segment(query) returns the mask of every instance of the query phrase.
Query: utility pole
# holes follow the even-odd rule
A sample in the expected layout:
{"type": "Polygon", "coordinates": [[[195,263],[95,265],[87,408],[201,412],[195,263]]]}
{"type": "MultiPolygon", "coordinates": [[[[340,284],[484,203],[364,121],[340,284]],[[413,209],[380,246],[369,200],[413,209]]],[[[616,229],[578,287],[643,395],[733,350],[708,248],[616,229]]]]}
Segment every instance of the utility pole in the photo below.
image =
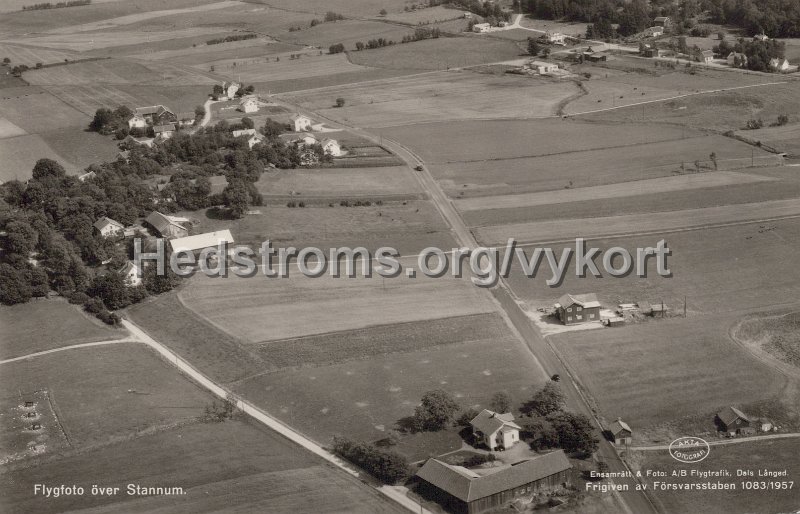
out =
{"type": "Polygon", "coordinates": [[[684,318],[688,317],[687,316],[687,306],[686,295],[684,298],[684,318]]]}

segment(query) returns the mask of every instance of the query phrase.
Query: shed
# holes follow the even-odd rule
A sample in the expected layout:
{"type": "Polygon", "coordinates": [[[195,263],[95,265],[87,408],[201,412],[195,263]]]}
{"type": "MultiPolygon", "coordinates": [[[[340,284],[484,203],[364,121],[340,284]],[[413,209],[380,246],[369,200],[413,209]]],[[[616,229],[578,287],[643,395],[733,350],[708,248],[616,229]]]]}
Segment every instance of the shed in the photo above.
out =
{"type": "Polygon", "coordinates": [[[614,444],[618,446],[625,445],[630,445],[632,441],[632,431],[629,425],[620,418],[617,418],[609,427],[609,431],[612,435],[614,444]]]}

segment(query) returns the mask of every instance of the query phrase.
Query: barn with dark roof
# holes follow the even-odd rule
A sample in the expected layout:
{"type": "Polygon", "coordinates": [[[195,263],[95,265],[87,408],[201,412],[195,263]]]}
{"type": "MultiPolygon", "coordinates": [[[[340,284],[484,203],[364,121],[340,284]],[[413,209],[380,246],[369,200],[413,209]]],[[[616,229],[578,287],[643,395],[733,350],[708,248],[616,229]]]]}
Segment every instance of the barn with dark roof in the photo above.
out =
{"type": "Polygon", "coordinates": [[[434,500],[451,512],[458,514],[477,514],[496,509],[517,499],[530,498],[534,493],[568,486],[571,482],[571,466],[562,449],[503,467],[484,469],[474,471],[461,466],[451,465],[435,459],[429,459],[416,474],[420,482],[419,492],[425,497],[434,500]]]}

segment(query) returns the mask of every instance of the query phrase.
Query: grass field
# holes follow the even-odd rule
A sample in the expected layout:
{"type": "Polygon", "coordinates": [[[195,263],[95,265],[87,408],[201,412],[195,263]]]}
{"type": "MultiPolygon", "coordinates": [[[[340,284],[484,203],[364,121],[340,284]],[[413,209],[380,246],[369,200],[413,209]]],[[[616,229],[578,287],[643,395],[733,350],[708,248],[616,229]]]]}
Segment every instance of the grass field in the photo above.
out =
{"type": "Polygon", "coordinates": [[[754,345],[778,359],[796,368],[800,368],[800,343],[797,330],[798,312],[788,312],[790,313],[764,314],[743,320],[741,324],[734,332],[734,336],[749,346],[754,345]]]}
{"type": "Polygon", "coordinates": [[[562,83],[528,77],[479,74],[468,71],[452,71],[393,79],[382,85],[371,83],[347,86],[285,96],[289,101],[296,102],[309,109],[317,110],[332,118],[361,126],[380,127],[447,120],[456,120],[474,118],[509,118],[545,116],[553,115],[559,102],[573,94],[575,90],[571,83],[562,83]],[[330,108],[335,97],[344,97],[346,104],[341,108],[330,108]],[[494,94],[486,95],[487,89],[495,90],[494,94]]]}
{"type": "Polygon", "coordinates": [[[26,131],[7,120],[3,118],[0,118],[0,139],[26,135],[27,133],[26,131]]]}
{"type": "MultiPolygon", "coordinates": [[[[708,457],[699,464],[681,464],[670,457],[667,452],[636,452],[630,457],[635,463],[634,470],[650,470],[664,471],[670,477],[673,471],[700,472],[723,469],[732,472],[733,478],[721,478],[720,482],[733,482],[738,488],[732,491],[714,491],[703,493],[688,493],[684,491],[658,491],[652,494],[665,512],[702,512],[710,514],[721,514],[733,511],[766,514],[781,512],[790,512],[797,507],[797,494],[795,490],[743,490],[740,481],[745,480],[769,480],[771,478],[758,477],[759,470],[788,471],[788,476],[771,479],[778,481],[788,480],[796,482],[800,472],[800,462],[795,457],[800,451],[800,442],[796,439],[790,439],[713,447],[708,457]],[[741,469],[754,472],[754,478],[736,478],[736,471],[741,469]]],[[[672,477],[660,481],[669,483],[697,483],[699,479],[688,476],[684,478],[672,477]]]]}
{"type": "Polygon", "coordinates": [[[274,57],[229,58],[208,62],[194,67],[198,69],[207,69],[213,65],[216,73],[225,74],[234,74],[245,82],[265,82],[279,78],[283,80],[293,80],[351,72],[364,71],[362,66],[352,64],[347,60],[347,56],[343,54],[327,55],[329,54],[317,55],[318,51],[311,51],[309,55],[296,59],[291,59],[285,55],[277,62],[274,57]]]}
{"type": "Polygon", "coordinates": [[[793,124],[789,125],[776,127],[768,127],[754,131],[750,130],[737,132],[737,134],[746,138],[763,143],[772,147],[781,152],[786,152],[789,156],[794,157],[800,156],[800,124],[793,124]]]}
{"type": "Polygon", "coordinates": [[[81,62],[67,65],[28,71],[24,75],[25,80],[34,85],[83,86],[125,84],[143,84],[167,86],[172,85],[211,84],[217,82],[202,72],[186,67],[179,67],[156,61],[152,61],[145,64],[115,59],[103,59],[98,61],[81,62]]]}
{"type": "Polygon", "coordinates": [[[265,511],[283,513],[307,511],[324,512],[395,513],[399,509],[347,474],[331,468],[286,440],[246,420],[236,420],[223,423],[198,424],[155,434],[85,453],[72,454],[58,460],[28,467],[16,468],[0,476],[0,481],[5,492],[2,502],[9,510],[51,513],[85,509],[90,512],[111,510],[133,513],[157,512],[190,513],[228,511],[265,511]],[[56,499],[32,496],[33,483],[75,483],[89,490],[92,484],[122,488],[118,496],[62,496],[56,499]],[[182,487],[186,492],[181,496],[128,497],[125,488],[130,482],[145,487],[182,487]]]}
{"type": "MultiPolygon", "coordinates": [[[[783,398],[786,379],[738,347],[728,338],[727,329],[737,320],[736,316],[725,315],[657,320],[617,330],[612,329],[592,331],[590,336],[580,332],[558,334],[550,338],[608,423],[620,416],[632,425],[636,439],[647,441],[658,431],[657,437],[668,442],[685,433],[663,434],[664,426],[680,425],[681,419],[699,415],[704,418],[706,431],[714,432],[714,414],[724,406],[749,404],[783,398]],[[743,379],[733,382],[726,378],[732,373],[743,379]]],[[[798,414],[790,406],[794,400],[787,396],[785,407],[796,419],[798,414]]]]}
{"type": "MultiPolygon", "coordinates": [[[[400,12],[401,10],[396,7],[392,9],[387,9],[388,14],[384,18],[388,20],[414,25],[423,24],[427,24],[457,19],[463,19],[464,11],[456,8],[450,8],[443,6],[435,6],[437,7],[421,8],[411,11],[406,11],[400,12]]],[[[466,19],[463,24],[466,26],[466,19]]]]}
{"type": "Polygon", "coordinates": [[[394,195],[402,195],[411,196],[420,194],[420,187],[408,168],[404,166],[361,168],[341,168],[277,170],[262,174],[256,186],[270,204],[270,197],[291,197],[299,202],[312,198],[331,198],[336,199],[358,197],[380,197],[394,195]]]}
{"type": "MultiPolygon", "coordinates": [[[[516,267],[509,279],[513,289],[520,298],[536,307],[549,306],[564,292],[596,292],[608,306],[615,307],[619,304],[647,300],[653,302],[664,301],[671,309],[680,312],[686,297],[690,317],[694,315],[737,312],[793,304],[800,293],[800,278],[793,260],[794,241],[800,232],[800,223],[796,218],[779,221],[645,236],[590,240],[586,245],[603,249],[620,246],[634,252],[636,248],[653,246],[663,238],[673,253],[666,261],[673,274],[671,278],[659,277],[652,262],[648,263],[648,278],[639,278],[634,275],[623,278],[612,278],[603,272],[604,278],[576,278],[574,272],[574,259],[569,263],[564,283],[556,291],[544,285],[544,277],[549,278],[549,273],[541,270],[535,279],[526,278],[516,267]]],[[[554,252],[560,256],[562,245],[553,245],[554,252]]],[[[597,263],[602,271],[602,264],[598,257],[597,263]]],[[[532,249],[527,248],[528,258],[532,249]]]]}
{"type": "Polygon", "coordinates": [[[743,184],[749,184],[755,182],[776,180],[774,178],[757,175],[722,171],[723,172],[681,175],[604,185],[523,194],[469,198],[456,202],[461,212],[489,209],[515,208],[585,201],[596,199],[606,199],[621,198],[649,193],[655,191],[666,193],[743,184]]]}
{"type": "MultiPolygon", "coordinates": [[[[238,244],[252,245],[256,249],[267,239],[273,241],[273,246],[294,246],[300,248],[307,246],[326,248],[344,246],[365,246],[373,251],[382,246],[392,246],[404,255],[414,255],[427,246],[452,247],[453,241],[450,232],[431,203],[419,200],[398,202],[387,202],[382,205],[373,204],[368,207],[341,207],[336,198],[330,198],[333,207],[315,204],[302,208],[287,208],[285,202],[254,208],[261,214],[251,214],[239,220],[217,219],[201,213],[189,213],[200,221],[195,228],[197,233],[230,228],[238,244]]],[[[302,201],[302,195],[295,200],[302,201]]]]}
{"type": "Polygon", "coordinates": [[[303,26],[302,30],[291,32],[281,35],[281,41],[302,45],[309,45],[318,46],[326,50],[330,45],[340,43],[344,44],[347,50],[354,50],[356,41],[360,41],[366,44],[369,40],[381,38],[399,43],[405,35],[412,34],[414,29],[380,22],[360,20],[346,20],[321,23],[313,27],[307,27],[312,18],[311,15],[303,26]]]}
{"type": "Polygon", "coordinates": [[[25,47],[23,46],[0,43],[0,55],[10,58],[12,66],[23,64],[33,68],[37,63],[48,64],[59,63],[67,59],[73,60],[79,58],[78,54],[46,48],[25,47]]]}
{"type": "Polygon", "coordinates": [[[140,432],[156,429],[200,416],[209,400],[208,396],[195,385],[179,374],[172,372],[168,364],[142,345],[135,343],[122,343],[114,345],[75,349],[2,365],[2,386],[5,391],[20,391],[24,395],[39,390],[47,390],[61,425],[71,448],[79,449],[131,438],[140,432]]]}
{"type": "Polygon", "coordinates": [[[496,391],[507,391],[515,402],[521,402],[545,382],[546,378],[529,353],[504,327],[487,338],[407,353],[394,353],[322,367],[314,367],[274,372],[256,376],[236,386],[237,391],[279,418],[319,441],[326,442],[334,435],[345,435],[358,439],[372,440],[382,438],[400,419],[411,415],[423,393],[438,387],[452,393],[463,406],[486,405],[496,391]]]}
{"type": "Polygon", "coordinates": [[[66,169],[69,174],[77,173],[78,168],[53,151],[39,135],[27,135],[12,138],[0,139],[0,153],[3,157],[3,164],[0,170],[0,181],[17,180],[25,181],[31,177],[31,171],[38,159],[49,158],[58,162],[66,169]]]}
{"type": "Polygon", "coordinates": [[[78,127],[80,131],[85,128],[90,120],[87,115],[66,104],[43,89],[36,87],[3,88],[0,98],[0,113],[4,118],[31,134],[35,134],[63,127],[78,127]]]}
{"type": "Polygon", "coordinates": [[[297,367],[315,367],[342,363],[347,361],[368,359],[377,355],[392,353],[403,353],[441,346],[479,340],[487,340],[507,329],[502,319],[495,312],[465,316],[418,321],[387,325],[379,325],[365,328],[305,337],[267,342],[259,345],[256,350],[270,370],[297,367]]]}
{"type": "Polygon", "coordinates": [[[41,300],[25,304],[0,308],[0,324],[5,328],[0,335],[0,360],[74,344],[106,340],[118,339],[125,336],[125,331],[112,329],[85,315],[78,307],[59,300],[41,300]],[[41,320],[48,320],[44,324],[41,320]]]}
{"type": "Polygon", "coordinates": [[[501,244],[510,238],[514,238],[522,242],[545,241],[561,241],[575,237],[597,238],[603,236],[630,234],[676,230],[713,225],[719,225],[757,220],[800,215],[800,199],[793,198],[786,200],[777,200],[753,203],[643,214],[575,219],[528,222],[478,228],[475,236],[484,244],[501,244]]]}
{"type": "Polygon", "coordinates": [[[438,279],[398,277],[386,280],[376,276],[369,278],[333,278],[327,275],[317,278],[302,277],[293,265],[289,277],[271,280],[261,275],[250,278],[232,277],[222,280],[196,276],[180,294],[182,300],[192,310],[234,336],[250,342],[258,342],[363,328],[372,326],[489,312],[494,308],[483,293],[468,282],[458,279],[442,277],[438,279]],[[382,309],[377,307],[383,302],[389,302],[392,308],[382,309]],[[307,317],[309,312],[316,313],[313,318],[307,317]]]}
{"type": "Polygon", "coordinates": [[[353,63],[365,66],[398,69],[425,70],[442,70],[510,60],[518,58],[521,52],[517,45],[510,41],[492,40],[468,37],[445,37],[406,44],[400,44],[373,50],[351,53],[350,58],[353,63]]]}

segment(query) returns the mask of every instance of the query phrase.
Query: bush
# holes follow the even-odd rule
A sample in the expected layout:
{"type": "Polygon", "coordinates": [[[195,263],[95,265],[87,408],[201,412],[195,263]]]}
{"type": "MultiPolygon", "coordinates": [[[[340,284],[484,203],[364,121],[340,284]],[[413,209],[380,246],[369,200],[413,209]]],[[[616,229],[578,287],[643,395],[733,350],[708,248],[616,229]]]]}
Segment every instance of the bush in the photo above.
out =
{"type": "Polygon", "coordinates": [[[105,311],[105,307],[102,301],[99,298],[93,297],[87,300],[84,304],[84,309],[88,312],[94,314],[98,314],[103,311],[105,311]]]}
{"type": "Polygon", "coordinates": [[[476,454],[464,460],[463,466],[468,468],[478,466],[488,462],[493,462],[498,458],[493,454],[476,454]]]}
{"type": "Polygon", "coordinates": [[[83,304],[84,305],[89,301],[90,297],[86,294],[82,292],[76,291],[69,295],[68,299],[69,303],[79,305],[83,304]]]}
{"type": "Polygon", "coordinates": [[[381,449],[367,443],[356,442],[345,438],[334,437],[332,448],[333,452],[363,469],[386,484],[394,484],[408,476],[409,472],[408,463],[405,457],[393,451],[381,449]]]}

